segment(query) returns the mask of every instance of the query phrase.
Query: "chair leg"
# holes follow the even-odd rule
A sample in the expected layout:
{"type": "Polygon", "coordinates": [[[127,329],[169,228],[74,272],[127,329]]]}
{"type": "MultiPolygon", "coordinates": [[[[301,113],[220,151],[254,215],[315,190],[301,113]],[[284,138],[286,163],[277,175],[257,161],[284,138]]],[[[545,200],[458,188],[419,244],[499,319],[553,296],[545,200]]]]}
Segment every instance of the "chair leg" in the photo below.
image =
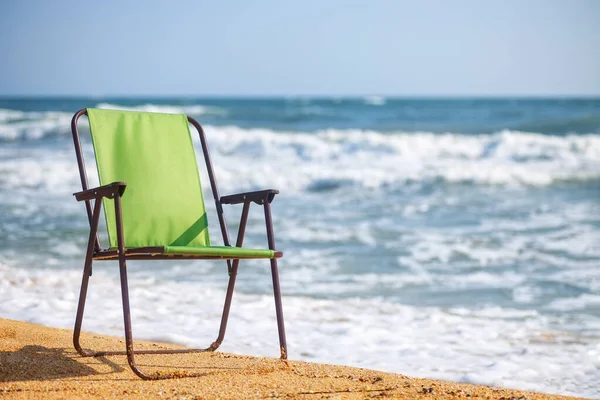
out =
{"type": "MultiPolygon", "coordinates": [[[[217,349],[221,344],[224,338],[234,289],[239,263],[240,259],[234,259],[230,265],[228,260],[229,281],[220,325],[218,338],[213,342],[209,348],[213,351],[217,349]]],[[[250,202],[245,200],[242,211],[236,243],[236,247],[242,247],[249,210],[250,202]]]]}
{"type": "Polygon", "coordinates": [[[126,344],[126,350],[128,363],[130,367],[136,375],[143,379],[152,379],[152,376],[144,373],[138,368],[135,362],[133,345],[134,345],[133,341],[131,321],[131,317],[129,299],[127,274],[124,256],[119,261],[120,275],[122,298],[124,325],[126,344]]]}
{"type": "MultiPolygon", "coordinates": [[[[74,347],[78,353],[82,356],[92,356],[94,352],[83,349],[80,344],[80,336],[87,293],[87,289],[88,287],[90,274],[88,273],[89,269],[84,267],[81,287],[74,329],[73,339],[73,343],[74,347]]],[[[89,260],[90,268],[91,266],[91,260],[89,260]]],[[[87,261],[86,264],[87,267],[87,261]]]]}
{"type": "Polygon", "coordinates": [[[167,354],[196,353],[210,351],[214,351],[210,348],[205,349],[149,350],[134,351],[134,347],[129,299],[126,264],[120,262],[120,271],[122,298],[126,345],[126,351],[96,351],[83,349],[80,344],[80,336],[89,279],[88,267],[84,269],[77,312],[73,338],[73,343],[76,350],[82,357],[93,357],[117,355],[127,355],[128,364],[136,375],[145,380],[154,380],[187,377],[196,377],[208,375],[205,373],[197,373],[197,374],[185,372],[147,374],[139,369],[135,362],[135,354],[167,354]]]}
{"type": "MultiPolygon", "coordinates": [[[[279,281],[277,261],[276,259],[270,259],[275,301],[276,313],[279,337],[281,359],[287,359],[287,349],[285,329],[282,306],[281,293],[279,281]]],[[[225,335],[231,304],[239,263],[239,260],[234,260],[229,280],[224,307],[222,315],[218,338],[207,350],[214,351],[221,345],[225,335]]]]}
{"type": "Polygon", "coordinates": [[[279,281],[278,269],[277,264],[277,260],[274,258],[270,260],[271,264],[271,268],[275,303],[277,321],[279,338],[281,359],[287,359],[287,347],[283,313],[282,306],[281,293],[279,281]]]}
{"type": "Polygon", "coordinates": [[[232,264],[224,306],[220,325],[218,338],[212,343],[208,349],[210,351],[215,351],[221,345],[225,335],[229,314],[234,290],[235,284],[239,263],[239,259],[235,259],[232,264]]]}
{"type": "MultiPolygon", "coordinates": [[[[186,371],[178,371],[165,373],[161,372],[157,372],[152,374],[148,374],[140,370],[135,361],[135,354],[163,354],[186,353],[193,353],[211,351],[210,349],[193,349],[175,350],[141,351],[134,352],[134,343],[133,339],[129,299],[127,275],[125,259],[123,258],[120,262],[120,275],[122,296],[124,324],[126,344],[126,353],[129,366],[136,375],[145,380],[157,380],[177,378],[206,376],[209,373],[190,373],[186,371]]],[[[112,352],[98,352],[94,355],[115,354],[112,352]]]]}
{"type": "MultiPolygon", "coordinates": [[[[270,259],[275,303],[279,337],[281,359],[287,359],[287,348],[285,331],[281,295],[277,262],[275,258],[270,259]]],[[[264,205],[264,210],[268,244],[270,250],[275,250],[275,243],[271,213],[270,204],[267,198],[265,198],[264,205]]]]}
{"type": "MultiPolygon", "coordinates": [[[[92,274],[93,253],[97,243],[97,234],[98,222],[102,203],[100,200],[96,200],[91,215],[90,233],[89,234],[88,243],[84,265],[82,280],[74,330],[73,340],[73,344],[77,352],[83,356],[89,356],[93,355],[93,352],[85,350],[80,346],[80,336],[88,285],[89,283],[89,279],[92,274]]],[[[90,210],[89,203],[86,203],[88,214],[90,210]]]]}

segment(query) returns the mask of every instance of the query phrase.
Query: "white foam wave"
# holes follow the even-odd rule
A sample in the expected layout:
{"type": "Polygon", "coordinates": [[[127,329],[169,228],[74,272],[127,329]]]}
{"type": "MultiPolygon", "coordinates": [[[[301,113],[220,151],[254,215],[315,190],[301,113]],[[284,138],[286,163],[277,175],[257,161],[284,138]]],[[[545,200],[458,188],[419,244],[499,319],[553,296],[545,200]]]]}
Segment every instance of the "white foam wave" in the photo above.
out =
{"type": "Polygon", "coordinates": [[[378,106],[385,105],[387,101],[385,97],[381,96],[366,96],[364,99],[364,103],[369,105],[378,106]]]}
{"type": "Polygon", "coordinates": [[[555,299],[549,304],[549,308],[556,310],[563,311],[568,311],[583,310],[587,308],[592,308],[600,310],[600,295],[588,294],[583,294],[575,298],[572,297],[568,298],[555,299]]]}
{"type": "Polygon", "coordinates": [[[241,177],[255,186],[274,185],[299,190],[340,187],[354,184],[367,188],[377,188],[401,185],[408,181],[438,181],[500,185],[548,185],[558,181],[600,179],[600,135],[571,135],[563,137],[552,137],[538,134],[508,131],[485,135],[470,136],[457,134],[409,133],[385,134],[373,131],[327,129],[313,133],[274,132],[266,129],[241,129],[237,127],[207,127],[210,145],[216,152],[221,180],[237,179],[241,177]],[[254,167],[247,168],[250,162],[254,167]]]}
{"type": "MultiPolygon", "coordinates": [[[[269,187],[285,188],[287,192],[324,191],[355,186],[371,189],[402,186],[409,182],[433,182],[468,183],[492,185],[549,185],[557,182],[600,179],[600,135],[571,135],[560,137],[514,131],[505,131],[486,135],[436,134],[426,132],[406,133],[383,133],[374,131],[329,129],[311,133],[276,131],[268,129],[245,129],[234,126],[205,126],[220,184],[227,188],[240,189],[239,182],[245,182],[246,188],[269,187]]],[[[19,114],[8,110],[0,114],[0,140],[35,139],[54,133],[68,134],[71,114],[56,112],[19,114]]],[[[141,106],[137,109],[151,109],[155,106],[141,106]]],[[[176,108],[171,111],[186,112],[192,111],[176,108]]],[[[21,161],[11,157],[13,164],[21,161]]],[[[32,168],[35,173],[36,165],[27,165],[32,168]]],[[[108,108],[112,105],[99,104],[108,108]]],[[[0,159],[0,169],[4,168],[0,159]]]]}
{"type": "Polygon", "coordinates": [[[218,115],[225,115],[227,114],[226,110],[216,107],[211,107],[200,105],[183,105],[181,106],[165,105],[147,104],[130,107],[109,103],[100,103],[95,106],[98,108],[137,111],[182,114],[192,115],[192,116],[209,114],[218,115]]]}
{"type": "Polygon", "coordinates": [[[5,140],[16,140],[21,139],[34,140],[39,139],[52,134],[60,134],[68,133],[72,115],[68,113],[58,112],[26,112],[4,109],[0,109],[0,141],[5,140]]]}
{"type": "Polygon", "coordinates": [[[26,114],[25,112],[16,110],[6,109],[0,109],[0,123],[8,121],[11,121],[23,118],[26,114]]]}
{"type": "MultiPolygon", "coordinates": [[[[591,337],[578,336],[552,327],[552,318],[540,315],[534,311],[505,309],[494,307],[475,310],[461,308],[446,310],[433,307],[417,307],[395,304],[376,299],[318,300],[301,297],[284,297],[290,358],[357,366],[413,375],[555,393],[598,397],[600,384],[598,375],[600,347],[591,337]]],[[[193,283],[188,280],[177,282],[149,277],[134,270],[130,274],[130,291],[135,336],[139,338],[173,341],[191,346],[207,346],[216,336],[225,288],[213,283],[193,283]]],[[[72,328],[78,294],[80,270],[53,270],[16,268],[0,262],[0,316],[64,328],[72,328]]],[[[240,284],[232,309],[227,335],[221,350],[228,352],[274,357],[278,355],[277,334],[272,295],[246,294],[240,284]]],[[[123,335],[118,275],[114,269],[95,268],[90,287],[84,329],[102,334],[123,335]]],[[[270,280],[265,275],[265,286],[270,280]]]]}
{"type": "MultiPolygon", "coordinates": [[[[0,186],[8,191],[0,191],[0,197],[8,199],[18,193],[29,195],[43,193],[44,196],[62,195],[76,191],[81,187],[74,150],[70,148],[55,150],[51,152],[44,149],[20,150],[20,158],[12,158],[0,159],[0,186]]],[[[86,165],[90,182],[94,184],[98,183],[96,168],[90,149],[87,150],[85,156],[88,161],[86,165]]]]}
{"type": "MultiPolygon", "coordinates": [[[[53,111],[37,112],[26,112],[17,110],[5,109],[0,109],[0,141],[25,140],[35,140],[54,135],[65,135],[70,133],[70,124],[73,113],[53,111]]],[[[179,106],[146,104],[133,107],[125,107],[121,105],[106,103],[100,103],[95,106],[99,108],[168,113],[181,113],[193,116],[208,115],[227,115],[226,110],[216,107],[211,107],[200,105],[179,106]]]]}

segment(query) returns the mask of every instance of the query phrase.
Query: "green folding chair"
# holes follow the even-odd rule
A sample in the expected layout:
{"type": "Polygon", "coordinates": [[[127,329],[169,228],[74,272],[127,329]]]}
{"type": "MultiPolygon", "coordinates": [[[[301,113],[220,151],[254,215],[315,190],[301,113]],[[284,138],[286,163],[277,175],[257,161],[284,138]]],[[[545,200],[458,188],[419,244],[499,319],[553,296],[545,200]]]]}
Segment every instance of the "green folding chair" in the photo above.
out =
{"type": "Polygon", "coordinates": [[[89,108],[78,111],[73,117],[71,126],[83,191],[73,194],[78,201],[84,201],[90,225],[90,230],[73,338],[74,347],[81,356],[97,356],[126,354],[132,371],[143,379],[160,379],[183,376],[179,373],[146,373],[137,368],[135,354],[158,354],[210,351],[215,351],[223,342],[240,259],[269,259],[271,267],[281,358],[288,358],[277,263],[283,252],[275,250],[270,204],[278,191],[273,189],[223,196],[219,194],[204,132],[200,124],[192,118],[184,115],[97,109],[89,108]],[[126,260],[163,260],[168,259],[188,259],[227,260],[229,279],[218,337],[207,349],[134,351],[128,290],[126,260]],[[96,351],[83,349],[80,344],[80,336],[89,279],[92,274],[92,263],[97,260],[119,260],[126,346],[126,351],[96,351]],[[195,153],[190,132],[190,124],[198,131],[224,245],[211,246],[205,207],[195,153]],[[250,203],[264,206],[268,249],[250,249],[242,247],[250,203]],[[99,187],[89,189],[77,124],[78,119],[84,115],[88,116],[100,183],[99,187]],[[231,246],[222,208],[223,204],[243,204],[236,244],[231,246]],[[109,245],[102,248],[97,232],[102,207],[105,213],[109,245]]]}

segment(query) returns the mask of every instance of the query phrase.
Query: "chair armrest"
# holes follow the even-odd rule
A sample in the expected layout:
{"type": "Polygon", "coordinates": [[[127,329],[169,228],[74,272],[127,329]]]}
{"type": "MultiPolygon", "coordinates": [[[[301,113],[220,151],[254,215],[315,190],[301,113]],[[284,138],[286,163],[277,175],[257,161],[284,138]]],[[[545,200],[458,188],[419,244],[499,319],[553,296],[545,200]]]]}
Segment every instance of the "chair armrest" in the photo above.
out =
{"type": "Polygon", "coordinates": [[[247,201],[251,201],[256,203],[260,205],[264,204],[265,200],[270,204],[273,200],[275,195],[279,193],[279,191],[274,189],[265,190],[235,194],[221,197],[219,201],[223,204],[236,204],[243,203],[247,201]]]}
{"type": "Polygon", "coordinates": [[[97,199],[104,197],[111,199],[117,195],[122,196],[123,193],[126,187],[126,183],[122,182],[113,182],[113,183],[94,188],[79,192],[73,194],[78,202],[79,201],[97,199]]]}

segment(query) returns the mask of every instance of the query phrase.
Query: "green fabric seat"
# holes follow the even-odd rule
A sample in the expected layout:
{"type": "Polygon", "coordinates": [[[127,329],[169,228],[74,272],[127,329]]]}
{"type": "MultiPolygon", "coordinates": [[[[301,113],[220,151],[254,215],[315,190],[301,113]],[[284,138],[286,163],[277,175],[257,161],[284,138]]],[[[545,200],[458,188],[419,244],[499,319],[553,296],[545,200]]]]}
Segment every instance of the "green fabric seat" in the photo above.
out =
{"type": "MultiPolygon", "coordinates": [[[[121,200],[125,248],[164,247],[165,254],[191,254],[203,256],[253,258],[274,258],[274,251],[266,249],[253,249],[219,246],[211,246],[206,213],[196,156],[186,115],[112,110],[88,108],[87,111],[101,186],[118,181],[128,184],[121,200]]],[[[104,198],[103,202],[110,248],[114,250],[117,246],[116,220],[113,199],[104,198]]]]}
{"type": "Polygon", "coordinates": [[[184,246],[165,246],[165,253],[170,254],[192,254],[204,256],[224,257],[255,258],[274,258],[274,251],[266,249],[253,249],[223,246],[192,247],[184,246]]]}

